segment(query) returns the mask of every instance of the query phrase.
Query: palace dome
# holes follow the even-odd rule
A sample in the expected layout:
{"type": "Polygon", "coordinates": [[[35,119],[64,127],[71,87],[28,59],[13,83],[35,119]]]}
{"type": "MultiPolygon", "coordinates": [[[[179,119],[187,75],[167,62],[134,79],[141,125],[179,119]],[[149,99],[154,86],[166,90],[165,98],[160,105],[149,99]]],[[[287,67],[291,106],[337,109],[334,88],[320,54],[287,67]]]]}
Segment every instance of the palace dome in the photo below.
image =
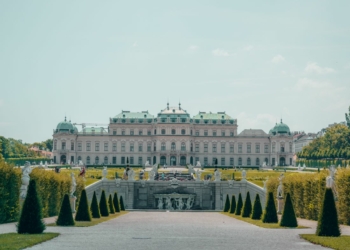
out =
{"type": "Polygon", "coordinates": [[[272,135],[279,134],[290,134],[290,129],[287,125],[282,122],[282,118],[280,123],[276,123],[276,124],[269,132],[269,134],[274,134],[272,135]]]}
{"type": "Polygon", "coordinates": [[[164,118],[168,117],[173,118],[181,117],[179,118],[189,118],[190,116],[187,112],[187,111],[181,108],[181,104],[179,102],[179,107],[169,107],[169,104],[167,104],[167,108],[163,109],[159,114],[158,112],[158,117],[164,118]]]}
{"type": "Polygon", "coordinates": [[[65,120],[59,123],[56,128],[56,132],[72,132],[70,133],[78,132],[78,130],[71,122],[66,120],[66,116],[65,119],[65,120]]]}

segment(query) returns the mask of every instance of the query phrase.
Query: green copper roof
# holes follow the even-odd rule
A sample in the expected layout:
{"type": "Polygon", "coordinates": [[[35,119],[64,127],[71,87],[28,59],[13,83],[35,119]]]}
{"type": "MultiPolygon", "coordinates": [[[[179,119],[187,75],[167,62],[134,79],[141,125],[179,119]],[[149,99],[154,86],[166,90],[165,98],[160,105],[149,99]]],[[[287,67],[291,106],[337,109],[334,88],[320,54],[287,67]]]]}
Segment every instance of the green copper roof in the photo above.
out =
{"type": "Polygon", "coordinates": [[[231,117],[224,112],[213,113],[209,112],[210,113],[203,112],[199,112],[198,114],[193,117],[193,119],[204,119],[211,120],[228,119],[232,119],[231,117]]]}
{"type": "Polygon", "coordinates": [[[288,126],[289,125],[284,124],[281,118],[281,122],[275,125],[274,128],[272,128],[269,132],[269,134],[290,134],[290,130],[288,126]]]}
{"type": "Polygon", "coordinates": [[[102,127],[87,127],[83,129],[83,133],[94,133],[92,132],[96,133],[100,133],[105,131],[106,130],[102,127]]]}
{"type": "Polygon", "coordinates": [[[182,118],[190,118],[190,116],[187,112],[187,111],[181,108],[181,104],[179,104],[179,107],[169,107],[169,103],[166,108],[162,110],[161,111],[158,115],[157,117],[162,118],[182,118]]]}
{"type": "Polygon", "coordinates": [[[115,118],[133,119],[152,118],[154,118],[154,116],[148,113],[148,111],[137,112],[123,111],[119,114],[114,117],[115,118]]]}
{"type": "Polygon", "coordinates": [[[58,132],[62,132],[64,131],[73,133],[73,132],[77,130],[77,129],[71,122],[66,120],[66,117],[65,120],[61,122],[57,125],[56,130],[58,132]]]}

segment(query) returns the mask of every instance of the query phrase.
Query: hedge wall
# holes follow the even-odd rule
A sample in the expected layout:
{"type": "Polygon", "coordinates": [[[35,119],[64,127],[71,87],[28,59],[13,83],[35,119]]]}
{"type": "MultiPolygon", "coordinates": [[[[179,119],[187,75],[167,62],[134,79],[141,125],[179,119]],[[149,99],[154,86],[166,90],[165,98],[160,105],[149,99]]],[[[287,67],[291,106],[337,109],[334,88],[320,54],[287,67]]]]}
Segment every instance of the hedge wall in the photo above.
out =
{"type": "Polygon", "coordinates": [[[43,163],[44,164],[46,160],[49,164],[51,160],[52,159],[41,157],[43,158],[31,158],[27,157],[29,158],[8,158],[5,160],[7,163],[17,165],[22,166],[24,165],[26,161],[28,161],[32,164],[34,161],[37,164],[39,164],[41,160],[43,163]]]}
{"type": "Polygon", "coordinates": [[[350,167],[350,160],[336,159],[330,159],[314,160],[298,159],[296,162],[296,166],[298,166],[300,164],[302,167],[304,163],[306,166],[307,167],[313,167],[318,168],[318,167],[322,168],[326,168],[330,166],[331,165],[335,165],[337,168],[340,164],[341,167],[346,167],[348,164],[350,167]]]}
{"type": "MultiPolygon", "coordinates": [[[[42,203],[43,215],[45,217],[54,216],[59,213],[60,207],[64,194],[70,193],[71,179],[69,173],[62,173],[58,174],[53,171],[35,168],[30,175],[31,178],[36,180],[37,191],[42,203]]],[[[19,210],[19,191],[21,184],[21,170],[3,162],[0,162],[0,183],[4,185],[0,185],[0,223],[12,222],[18,220],[19,210]]],[[[76,177],[77,185],[75,194],[77,197],[77,204],[78,204],[81,192],[84,187],[83,179],[76,177]]]]}
{"type": "MultiPolygon", "coordinates": [[[[286,175],[283,181],[284,194],[290,193],[294,206],[296,216],[302,218],[317,220],[321,209],[326,182],[324,181],[329,174],[329,170],[323,170],[319,173],[306,173],[302,174],[298,173],[286,175]]],[[[339,221],[342,224],[350,225],[350,169],[344,169],[345,168],[336,171],[336,184],[338,195],[338,200],[336,203],[338,209],[339,221]]],[[[276,192],[279,182],[277,177],[273,177],[268,180],[267,187],[268,192],[276,192]]]]}

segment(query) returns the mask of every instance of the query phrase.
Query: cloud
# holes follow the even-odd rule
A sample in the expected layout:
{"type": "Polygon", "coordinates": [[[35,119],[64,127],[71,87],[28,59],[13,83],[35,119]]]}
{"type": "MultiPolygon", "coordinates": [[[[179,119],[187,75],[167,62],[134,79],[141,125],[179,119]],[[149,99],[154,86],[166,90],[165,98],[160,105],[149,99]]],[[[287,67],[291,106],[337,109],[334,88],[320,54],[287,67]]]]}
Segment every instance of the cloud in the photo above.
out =
{"type": "Polygon", "coordinates": [[[346,65],[343,67],[346,69],[350,69],[350,63],[346,65]]]}
{"type": "Polygon", "coordinates": [[[276,63],[277,64],[285,61],[285,58],[284,57],[280,55],[277,55],[273,57],[271,61],[272,63],[276,63]]]}
{"type": "Polygon", "coordinates": [[[188,49],[188,50],[193,51],[193,52],[198,50],[199,48],[199,47],[195,45],[191,45],[188,49]]]}
{"type": "Polygon", "coordinates": [[[218,49],[220,48],[213,50],[212,53],[214,56],[229,56],[229,53],[226,51],[222,49],[218,49]]]}
{"type": "Polygon", "coordinates": [[[306,72],[309,73],[326,74],[333,73],[336,71],[332,68],[326,67],[322,67],[317,64],[318,63],[312,62],[310,63],[308,63],[305,69],[306,72]]]}
{"type": "Polygon", "coordinates": [[[299,79],[295,86],[296,90],[300,92],[306,92],[306,91],[310,92],[310,95],[317,96],[323,96],[321,97],[329,96],[333,96],[343,91],[345,89],[342,87],[338,87],[328,82],[322,82],[307,78],[301,78],[303,79],[299,79]]]}
{"type": "Polygon", "coordinates": [[[245,112],[242,112],[237,115],[237,118],[241,128],[246,129],[263,129],[266,133],[270,132],[268,130],[272,128],[279,119],[279,118],[273,115],[268,113],[264,113],[258,114],[255,117],[251,115],[249,115],[245,112]]]}
{"type": "Polygon", "coordinates": [[[254,47],[250,45],[246,46],[242,49],[245,51],[249,51],[253,50],[254,47]]]}
{"type": "Polygon", "coordinates": [[[137,41],[135,41],[132,46],[135,47],[139,46],[138,45],[137,41]]]}

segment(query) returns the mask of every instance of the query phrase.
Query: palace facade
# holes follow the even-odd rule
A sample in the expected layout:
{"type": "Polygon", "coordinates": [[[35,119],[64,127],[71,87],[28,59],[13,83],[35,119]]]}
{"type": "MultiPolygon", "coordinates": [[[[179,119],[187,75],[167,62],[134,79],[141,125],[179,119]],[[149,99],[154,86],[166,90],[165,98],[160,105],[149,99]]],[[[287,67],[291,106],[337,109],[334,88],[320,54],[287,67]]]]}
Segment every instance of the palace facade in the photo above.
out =
{"type": "Polygon", "coordinates": [[[108,127],[89,126],[83,125],[80,132],[73,122],[65,120],[59,123],[53,133],[53,155],[55,163],[74,163],[80,161],[87,165],[126,165],[128,160],[130,165],[144,165],[147,160],[151,164],[155,164],[176,166],[190,164],[195,165],[198,160],[202,166],[211,166],[215,165],[228,167],[237,166],[261,166],[264,162],[268,165],[293,165],[293,137],[288,126],[281,122],[277,124],[267,133],[260,129],[246,129],[237,135],[237,120],[232,118],[224,112],[211,113],[201,112],[192,117],[180,106],[171,108],[168,104],[156,117],[147,111],[137,112],[124,111],[109,120],[108,127]]]}

